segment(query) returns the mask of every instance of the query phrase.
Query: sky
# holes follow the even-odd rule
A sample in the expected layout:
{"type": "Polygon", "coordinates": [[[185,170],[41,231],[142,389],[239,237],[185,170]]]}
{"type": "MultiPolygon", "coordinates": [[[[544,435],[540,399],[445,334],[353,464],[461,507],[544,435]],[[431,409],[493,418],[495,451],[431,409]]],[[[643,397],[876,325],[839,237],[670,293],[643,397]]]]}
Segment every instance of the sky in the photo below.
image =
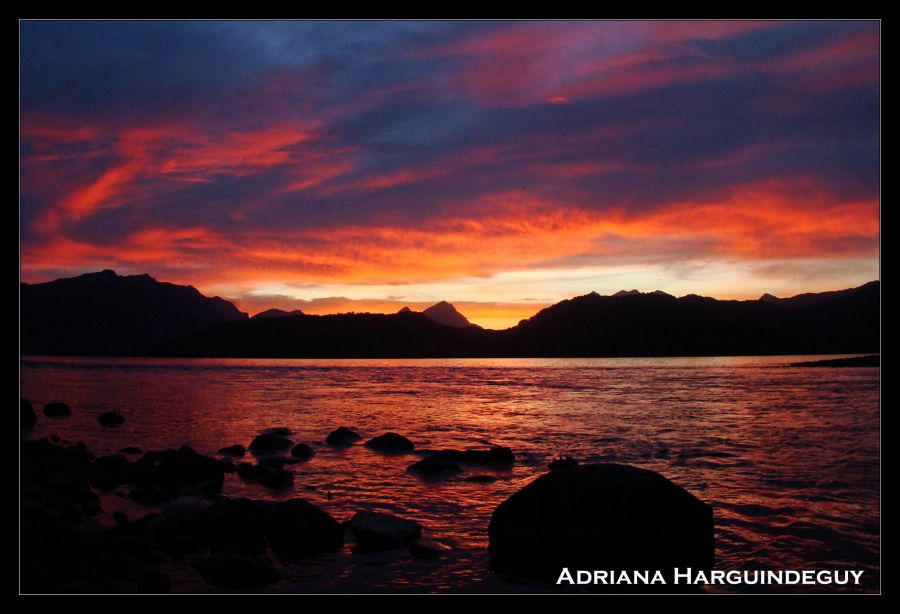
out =
{"type": "Polygon", "coordinates": [[[223,296],[251,314],[271,307],[326,313],[420,309],[447,299],[474,322],[493,329],[510,326],[554,302],[593,291],[606,295],[624,289],[744,299],[859,286],[879,277],[880,189],[880,24],[876,21],[484,21],[294,21],[21,21],[20,28],[20,268],[22,281],[33,283],[105,269],[194,286],[205,294],[223,296]]]}

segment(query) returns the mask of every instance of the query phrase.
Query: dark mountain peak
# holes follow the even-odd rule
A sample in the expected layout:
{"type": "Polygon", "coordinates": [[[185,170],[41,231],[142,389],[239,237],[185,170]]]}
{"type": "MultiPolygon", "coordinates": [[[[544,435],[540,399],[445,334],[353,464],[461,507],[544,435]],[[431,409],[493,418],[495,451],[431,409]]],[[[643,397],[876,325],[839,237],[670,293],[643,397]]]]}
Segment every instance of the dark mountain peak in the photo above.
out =
{"type": "Polygon", "coordinates": [[[446,301],[441,301],[422,311],[426,317],[441,324],[454,327],[474,327],[478,326],[471,323],[451,304],[446,301]]]}
{"type": "Polygon", "coordinates": [[[131,355],[145,353],[153,347],[181,336],[226,322],[247,319],[247,314],[240,311],[231,303],[218,297],[206,297],[193,287],[157,281],[148,274],[121,276],[109,269],[43,283],[21,285],[21,350],[23,354],[66,355],[131,355]]]}
{"type": "Polygon", "coordinates": [[[769,293],[765,293],[757,300],[764,302],[777,303],[781,301],[781,299],[769,293]]]}
{"type": "Polygon", "coordinates": [[[611,296],[618,297],[629,296],[633,295],[637,295],[641,294],[637,289],[627,290],[620,290],[611,296]]]}
{"type": "Polygon", "coordinates": [[[296,309],[289,312],[281,309],[273,308],[258,313],[252,316],[250,319],[263,319],[268,318],[289,317],[299,315],[304,315],[300,309],[296,309]]]}
{"type": "Polygon", "coordinates": [[[403,306],[397,313],[399,314],[412,313],[412,310],[407,306],[403,306]]]}

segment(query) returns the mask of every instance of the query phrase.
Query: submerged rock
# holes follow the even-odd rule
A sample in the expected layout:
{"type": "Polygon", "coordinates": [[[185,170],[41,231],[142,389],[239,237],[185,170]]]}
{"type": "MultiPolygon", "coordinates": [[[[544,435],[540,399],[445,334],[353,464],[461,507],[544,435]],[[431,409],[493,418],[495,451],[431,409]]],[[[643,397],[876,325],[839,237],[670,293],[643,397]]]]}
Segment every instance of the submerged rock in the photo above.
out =
{"type": "Polygon", "coordinates": [[[265,435],[269,435],[283,437],[288,437],[294,433],[289,428],[285,427],[270,427],[272,428],[267,428],[261,431],[261,434],[265,435]]]}
{"type": "Polygon", "coordinates": [[[235,470],[238,476],[246,480],[257,481],[269,471],[269,468],[265,466],[245,462],[237,465],[235,470]]]}
{"type": "Polygon", "coordinates": [[[282,490],[291,487],[293,483],[293,473],[284,469],[278,469],[272,468],[258,479],[258,483],[269,488],[277,490],[282,490]]]}
{"type": "Polygon", "coordinates": [[[614,464],[595,464],[545,474],[512,495],[495,509],[489,525],[489,550],[492,566],[496,571],[556,582],[563,567],[571,569],[625,569],[660,570],[670,584],[673,568],[711,569],[715,551],[712,508],[658,473],[634,467],[614,464]]]}
{"type": "Polygon", "coordinates": [[[364,445],[368,448],[383,452],[406,452],[414,449],[414,444],[407,438],[392,431],[368,440],[364,445]]]}
{"type": "Polygon", "coordinates": [[[464,450],[457,450],[447,449],[436,451],[434,455],[446,458],[456,462],[476,464],[494,464],[503,465],[515,463],[515,456],[511,449],[507,447],[492,447],[488,449],[464,450]]]}
{"type": "Polygon", "coordinates": [[[218,453],[223,455],[239,457],[243,457],[246,452],[245,446],[238,444],[229,446],[225,447],[218,450],[218,453]]]}
{"type": "Polygon", "coordinates": [[[307,460],[313,457],[315,453],[313,449],[309,446],[303,443],[297,443],[291,450],[291,456],[297,459],[303,460],[307,460]]]}
{"type": "Polygon", "coordinates": [[[61,418],[71,416],[72,410],[67,404],[60,402],[50,402],[43,406],[43,412],[47,417],[54,418],[61,418]]]}
{"type": "Polygon", "coordinates": [[[361,439],[360,435],[351,429],[341,426],[333,431],[326,437],[325,442],[330,445],[338,446],[349,445],[361,439]]]}
{"type": "Polygon", "coordinates": [[[408,549],[411,554],[419,558],[433,558],[449,552],[452,550],[449,546],[439,542],[431,540],[419,540],[409,544],[408,549]]]}
{"type": "Polygon", "coordinates": [[[267,434],[260,434],[251,443],[249,447],[250,451],[255,454],[266,454],[280,452],[289,449],[293,446],[293,442],[283,436],[267,434]]]}
{"type": "Polygon", "coordinates": [[[431,455],[407,467],[406,471],[419,476],[431,478],[444,477],[462,472],[462,467],[454,461],[439,455],[431,455]]]}
{"type": "Polygon", "coordinates": [[[245,555],[230,553],[215,553],[197,562],[197,567],[203,578],[213,585],[219,588],[245,590],[253,590],[262,588],[280,580],[281,576],[271,563],[265,560],[245,555]]]}
{"type": "Polygon", "coordinates": [[[124,416],[114,411],[102,413],[98,418],[98,420],[103,427],[115,427],[124,424],[125,420],[124,416]]]}
{"type": "Polygon", "coordinates": [[[280,557],[290,560],[322,552],[338,550],[343,546],[343,530],[339,523],[326,512],[304,499],[292,499],[276,505],[268,521],[267,532],[268,541],[273,551],[280,557]]]}
{"type": "Polygon", "coordinates": [[[566,457],[555,458],[548,464],[548,468],[552,471],[563,470],[577,469],[580,465],[579,461],[570,456],[564,456],[566,457]]]}
{"type": "Polygon", "coordinates": [[[24,398],[20,398],[20,426],[22,429],[29,430],[34,427],[37,418],[32,405],[30,401],[24,398]]]}
{"type": "Polygon", "coordinates": [[[381,550],[399,547],[417,539],[421,536],[421,527],[418,523],[385,513],[366,511],[362,511],[355,514],[347,526],[354,533],[356,540],[356,550],[363,551],[381,550]]]}

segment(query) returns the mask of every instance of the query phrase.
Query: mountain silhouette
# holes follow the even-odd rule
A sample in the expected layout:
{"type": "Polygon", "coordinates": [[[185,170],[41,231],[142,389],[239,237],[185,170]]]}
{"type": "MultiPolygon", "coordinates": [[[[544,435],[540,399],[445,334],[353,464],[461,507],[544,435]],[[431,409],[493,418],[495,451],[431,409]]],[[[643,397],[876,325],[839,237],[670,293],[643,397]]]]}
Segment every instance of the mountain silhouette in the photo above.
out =
{"type": "Polygon", "coordinates": [[[267,318],[288,317],[298,315],[304,315],[302,311],[298,309],[293,310],[289,312],[281,309],[273,308],[258,313],[252,316],[250,319],[262,319],[267,318]]]}
{"type": "Polygon", "coordinates": [[[156,349],[157,355],[223,357],[542,357],[683,356],[874,353],[880,350],[880,283],[876,281],[845,291],[824,294],[817,300],[796,297],[773,303],[765,301],[724,301],[693,295],[678,298],[662,293],[639,293],[615,297],[593,293],[556,303],[514,327],[500,331],[444,325],[409,309],[396,314],[348,314],[268,319],[226,323],[185,337],[156,349]]]}
{"type": "Polygon", "coordinates": [[[471,323],[451,304],[445,301],[442,301],[426,309],[422,312],[427,318],[444,325],[454,327],[474,327],[481,328],[476,325],[471,323]]]}
{"type": "Polygon", "coordinates": [[[21,348],[23,354],[68,355],[134,355],[231,357],[559,357],[832,354],[876,353],[880,348],[880,282],[874,281],[852,289],[779,298],[768,295],[752,301],[724,301],[693,295],[676,298],[663,292],[628,292],[606,297],[595,292],[556,303],[506,331],[486,330],[472,324],[450,304],[442,301],[420,313],[403,308],[396,314],[345,314],[318,316],[272,309],[250,318],[225,299],[205,297],[192,287],[158,282],[148,275],[120,276],[109,270],[40,284],[21,284],[21,348]]]}
{"type": "Polygon", "coordinates": [[[247,314],[241,312],[231,303],[218,297],[208,298],[192,287],[159,282],[148,275],[120,276],[110,269],[71,278],[36,284],[21,283],[21,350],[23,354],[38,355],[137,355],[188,334],[230,321],[247,320],[247,314]]]}

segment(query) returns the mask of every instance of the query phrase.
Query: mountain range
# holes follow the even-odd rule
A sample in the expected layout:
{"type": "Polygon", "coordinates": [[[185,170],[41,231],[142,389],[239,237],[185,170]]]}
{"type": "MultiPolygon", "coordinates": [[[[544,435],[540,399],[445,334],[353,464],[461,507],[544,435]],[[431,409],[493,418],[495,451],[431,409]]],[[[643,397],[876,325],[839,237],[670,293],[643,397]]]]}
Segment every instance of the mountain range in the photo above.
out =
{"type": "Polygon", "coordinates": [[[719,300],[693,295],[677,298],[663,292],[623,291],[608,297],[595,292],[556,303],[506,331],[486,330],[471,323],[449,303],[442,301],[420,313],[405,308],[394,314],[307,315],[300,311],[267,310],[250,318],[225,299],[205,297],[192,287],[158,282],[148,275],[120,276],[109,270],[40,284],[21,284],[21,353],[29,355],[133,355],[228,357],[526,357],[661,356],[851,353],[878,353],[880,344],[880,283],[876,281],[851,289],[778,298],[768,294],[750,301],[719,300]]]}

